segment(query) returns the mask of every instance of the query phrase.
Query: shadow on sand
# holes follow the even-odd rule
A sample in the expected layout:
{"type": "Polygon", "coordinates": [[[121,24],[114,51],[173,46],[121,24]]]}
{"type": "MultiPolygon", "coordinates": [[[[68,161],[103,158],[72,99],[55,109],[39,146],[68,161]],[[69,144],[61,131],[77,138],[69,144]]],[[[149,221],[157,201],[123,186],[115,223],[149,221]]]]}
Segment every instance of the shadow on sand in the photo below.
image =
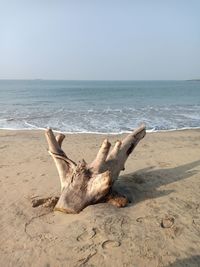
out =
{"type": "Polygon", "coordinates": [[[157,190],[160,186],[165,185],[185,179],[190,177],[195,174],[199,172],[199,170],[193,168],[200,166],[200,160],[198,160],[187,164],[172,168],[160,169],[154,169],[154,166],[147,168],[143,169],[136,172],[125,175],[119,177],[114,186],[114,190],[127,197],[128,197],[129,201],[136,203],[143,200],[151,198],[162,197],[160,196],[168,195],[175,190],[157,190]]]}
{"type": "Polygon", "coordinates": [[[189,258],[177,260],[173,263],[166,266],[167,267],[200,267],[200,256],[198,255],[194,255],[196,256],[193,256],[189,258]]]}

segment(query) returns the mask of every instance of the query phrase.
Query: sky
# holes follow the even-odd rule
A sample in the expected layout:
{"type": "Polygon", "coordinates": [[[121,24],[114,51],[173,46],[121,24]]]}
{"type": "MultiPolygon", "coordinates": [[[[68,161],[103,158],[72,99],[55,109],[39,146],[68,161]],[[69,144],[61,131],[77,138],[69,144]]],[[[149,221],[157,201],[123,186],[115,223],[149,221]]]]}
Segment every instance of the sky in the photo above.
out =
{"type": "Polygon", "coordinates": [[[12,0],[0,0],[0,79],[51,79],[74,80],[179,80],[200,78],[200,0],[94,0],[12,0]]]}

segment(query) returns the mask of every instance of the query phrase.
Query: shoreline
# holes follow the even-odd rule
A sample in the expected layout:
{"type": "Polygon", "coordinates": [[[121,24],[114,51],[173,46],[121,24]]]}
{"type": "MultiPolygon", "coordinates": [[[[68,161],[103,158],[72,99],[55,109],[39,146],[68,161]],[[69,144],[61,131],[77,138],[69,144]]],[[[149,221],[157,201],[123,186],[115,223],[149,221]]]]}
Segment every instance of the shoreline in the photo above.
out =
{"type": "MultiPolygon", "coordinates": [[[[60,133],[68,135],[89,135],[109,135],[113,136],[117,135],[117,136],[131,133],[131,131],[116,132],[112,133],[108,132],[68,132],[56,130],[55,131],[52,127],[51,129],[56,133],[60,133]]],[[[164,133],[173,132],[192,131],[200,131],[200,127],[182,127],[184,128],[177,129],[159,130],[146,130],[146,133],[164,133]]],[[[46,128],[28,129],[18,129],[4,128],[0,128],[0,131],[5,131],[28,132],[32,132],[30,131],[37,132],[42,132],[46,130],[46,128]]],[[[133,129],[134,131],[134,128],[133,129]]]]}

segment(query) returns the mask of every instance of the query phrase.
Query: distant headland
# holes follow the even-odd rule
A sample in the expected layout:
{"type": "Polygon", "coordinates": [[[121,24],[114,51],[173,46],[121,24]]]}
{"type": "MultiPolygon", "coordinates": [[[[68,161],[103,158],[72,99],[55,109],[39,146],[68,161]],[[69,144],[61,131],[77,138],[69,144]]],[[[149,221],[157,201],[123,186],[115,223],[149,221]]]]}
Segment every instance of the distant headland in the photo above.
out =
{"type": "Polygon", "coordinates": [[[195,81],[200,82],[200,79],[190,79],[188,80],[185,81],[195,81]]]}

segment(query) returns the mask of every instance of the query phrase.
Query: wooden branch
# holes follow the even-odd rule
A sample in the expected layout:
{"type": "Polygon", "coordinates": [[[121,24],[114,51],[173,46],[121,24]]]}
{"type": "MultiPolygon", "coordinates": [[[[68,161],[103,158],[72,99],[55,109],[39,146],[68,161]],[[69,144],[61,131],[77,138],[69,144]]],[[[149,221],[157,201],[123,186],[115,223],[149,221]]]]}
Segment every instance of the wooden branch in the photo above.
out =
{"type": "MultiPolygon", "coordinates": [[[[53,153],[54,154],[65,155],[65,154],[61,148],[54,135],[51,129],[47,129],[45,134],[46,136],[47,141],[49,146],[49,151],[53,153]]],[[[58,137],[58,141],[65,139],[60,137],[62,136],[62,135],[60,134],[58,137]]]]}
{"type": "Polygon", "coordinates": [[[113,148],[108,157],[107,160],[118,158],[117,157],[121,147],[122,142],[119,140],[117,141],[116,142],[114,148],[113,148]]]}
{"type": "Polygon", "coordinates": [[[126,137],[123,140],[121,145],[120,150],[118,154],[117,159],[119,163],[122,167],[122,170],[126,168],[125,167],[124,165],[126,161],[129,156],[133,151],[141,139],[143,139],[146,134],[145,125],[141,125],[140,127],[135,130],[126,137]]]}
{"type": "Polygon", "coordinates": [[[54,161],[58,171],[60,179],[61,187],[61,192],[66,185],[70,182],[71,178],[71,174],[75,168],[76,167],[76,163],[69,159],[61,148],[62,141],[63,141],[65,136],[61,134],[59,134],[55,139],[55,137],[51,129],[47,129],[45,134],[49,147],[49,153],[52,157],[54,161]]]}
{"type": "Polygon", "coordinates": [[[125,163],[128,157],[139,142],[145,135],[146,134],[145,125],[141,125],[140,127],[135,130],[126,137],[122,141],[117,141],[113,149],[109,155],[108,156],[106,163],[106,168],[110,170],[112,174],[112,178],[113,182],[117,179],[121,171],[125,169],[125,163]]]}
{"type": "Polygon", "coordinates": [[[64,140],[65,136],[64,134],[59,134],[56,136],[56,140],[58,144],[60,147],[61,148],[63,140],[64,140]]]}
{"type": "Polygon", "coordinates": [[[106,138],[103,142],[95,159],[90,165],[90,167],[94,169],[97,172],[101,172],[103,168],[108,155],[111,144],[109,143],[107,139],[106,138]]]}
{"type": "MultiPolygon", "coordinates": [[[[65,137],[62,133],[55,137],[51,129],[46,130],[46,136],[49,148],[49,152],[55,163],[59,174],[61,185],[61,194],[54,209],[68,213],[77,213],[87,206],[98,202],[103,199],[117,206],[124,206],[128,202],[126,198],[114,195],[110,196],[107,194],[113,190],[111,190],[114,182],[118,177],[121,170],[124,170],[124,166],[127,159],[140,140],[144,137],[146,133],[144,124],[142,125],[126,137],[122,142],[118,140],[109,154],[111,144],[105,139],[100,148],[94,161],[89,165],[83,160],[78,164],[69,159],[61,148],[62,143],[65,137]]],[[[40,199],[39,204],[42,203],[40,199]]]]}
{"type": "Polygon", "coordinates": [[[131,154],[133,150],[141,139],[144,138],[144,137],[146,133],[145,129],[145,125],[141,125],[140,127],[135,130],[125,138],[123,139],[121,147],[121,154],[126,155],[127,157],[131,154]]]}

